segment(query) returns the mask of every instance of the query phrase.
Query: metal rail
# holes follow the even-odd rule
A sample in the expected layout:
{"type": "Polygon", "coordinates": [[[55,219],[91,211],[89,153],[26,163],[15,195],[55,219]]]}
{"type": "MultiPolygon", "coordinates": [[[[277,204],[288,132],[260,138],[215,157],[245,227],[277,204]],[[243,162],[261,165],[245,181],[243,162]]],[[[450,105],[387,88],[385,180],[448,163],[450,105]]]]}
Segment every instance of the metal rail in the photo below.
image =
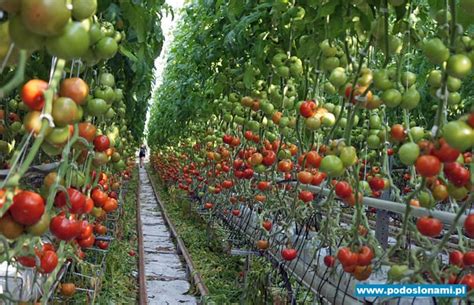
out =
{"type": "MultiPolygon", "coordinates": [[[[362,203],[367,206],[400,214],[404,214],[406,210],[406,205],[404,204],[386,200],[369,197],[363,197],[362,203]]],[[[441,221],[446,224],[452,225],[456,216],[454,213],[436,210],[430,210],[425,208],[419,207],[411,207],[411,215],[416,217],[429,216],[433,216],[441,221]]],[[[307,190],[326,196],[330,193],[330,189],[311,185],[301,185],[301,188],[307,190]]],[[[463,224],[467,216],[462,214],[457,224],[463,224]]],[[[295,185],[297,182],[290,182],[290,184],[295,185]]]]}

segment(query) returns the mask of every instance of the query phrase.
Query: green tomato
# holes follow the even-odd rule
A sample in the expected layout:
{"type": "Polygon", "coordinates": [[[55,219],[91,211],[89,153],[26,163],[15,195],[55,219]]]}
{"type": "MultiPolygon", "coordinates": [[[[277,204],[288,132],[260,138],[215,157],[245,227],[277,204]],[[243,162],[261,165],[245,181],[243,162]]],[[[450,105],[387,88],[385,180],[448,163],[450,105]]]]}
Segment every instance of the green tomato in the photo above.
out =
{"type": "Polygon", "coordinates": [[[467,188],[463,187],[457,187],[454,185],[450,183],[448,183],[448,192],[449,196],[450,196],[456,200],[463,200],[468,195],[469,191],[467,188]]]}
{"type": "Polygon", "coordinates": [[[32,234],[34,236],[41,236],[47,232],[49,228],[50,219],[50,215],[48,213],[44,213],[38,222],[31,226],[28,226],[27,229],[28,233],[32,234]]]}
{"type": "Polygon", "coordinates": [[[462,78],[466,76],[471,72],[472,66],[471,60],[466,55],[462,54],[455,54],[457,55],[452,55],[448,60],[446,70],[449,75],[453,77],[462,78]]]}
{"type": "Polygon", "coordinates": [[[404,87],[405,85],[405,88],[409,88],[416,83],[416,74],[412,72],[408,71],[406,71],[401,74],[401,82],[404,87]]]}
{"type": "Polygon", "coordinates": [[[96,99],[92,99],[88,101],[86,107],[88,115],[89,114],[93,116],[100,116],[105,114],[109,108],[110,107],[105,100],[97,98],[96,99]]]}
{"type": "Polygon", "coordinates": [[[462,82],[460,79],[450,76],[448,76],[447,81],[447,87],[450,92],[454,92],[459,90],[461,88],[462,82]]]}
{"type": "Polygon", "coordinates": [[[422,191],[419,192],[418,197],[419,202],[422,207],[429,209],[433,208],[436,204],[436,202],[431,192],[422,190],[422,191]]]}
{"type": "Polygon", "coordinates": [[[375,115],[371,115],[369,119],[369,125],[371,129],[380,129],[382,127],[382,123],[380,118],[379,116],[374,114],[375,115]]]}
{"type": "Polygon", "coordinates": [[[392,108],[396,107],[400,104],[402,100],[402,96],[400,92],[396,89],[389,89],[383,92],[382,99],[387,106],[387,107],[392,108]]]}
{"type": "Polygon", "coordinates": [[[474,143],[474,133],[472,129],[469,125],[462,121],[452,121],[446,124],[443,128],[443,136],[448,144],[452,147],[461,151],[465,151],[470,148],[471,148],[474,143]]]}
{"type": "Polygon", "coordinates": [[[344,172],[344,165],[341,159],[338,157],[334,155],[328,155],[323,158],[321,162],[320,169],[321,171],[325,173],[330,177],[336,177],[341,176],[344,172]]]}
{"type": "MultiPolygon", "coordinates": [[[[442,83],[442,72],[439,70],[433,70],[429,73],[427,81],[428,83],[431,87],[440,88],[442,83]]],[[[449,79],[447,80],[449,81],[449,79]]],[[[449,84],[449,82],[447,83],[449,84]]]]}
{"type": "Polygon", "coordinates": [[[99,84],[103,86],[114,87],[115,85],[115,79],[113,74],[109,73],[101,73],[99,76],[99,84]]]}
{"type": "Polygon", "coordinates": [[[423,127],[419,127],[415,126],[415,127],[410,128],[409,133],[410,133],[412,137],[414,142],[416,143],[424,137],[425,133],[425,132],[423,127]]]}
{"type": "Polygon", "coordinates": [[[411,110],[417,107],[421,99],[420,93],[418,91],[415,87],[411,87],[403,93],[402,98],[402,100],[400,106],[404,109],[411,110]]]}
{"type": "Polygon", "coordinates": [[[340,66],[340,63],[339,58],[335,57],[328,57],[323,60],[322,66],[324,70],[328,71],[328,72],[333,70],[340,66]]]}
{"type": "Polygon", "coordinates": [[[373,82],[374,86],[376,89],[384,91],[389,89],[393,87],[393,83],[389,79],[387,70],[383,69],[374,72],[373,77],[373,82]]]}
{"type": "Polygon", "coordinates": [[[328,127],[333,127],[336,121],[335,115],[329,112],[324,114],[321,120],[323,126],[328,127]]]}
{"type": "Polygon", "coordinates": [[[379,139],[378,135],[370,135],[367,139],[367,144],[370,149],[378,149],[380,146],[380,142],[381,144],[380,137],[379,139]]]}
{"type": "Polygon", "coordinates": [[[349,167],[357,163],[357,159],[358,160],[356,148],[352,146],[344,146],[340,151],[340,158],[343,163],[343,164],[345,167],[349,167]]]}
{"type": "Polygon", "coordinates": [[[329,82],[336,88],[338,88],[345,84],[347,81],[347,76],[345,72],[345,69],[340,67],[336,67],[331,73],[329,78],[329,82]]]}
{"type": "Polygon", "coordinates": [[[402,145],[399,150],[398,153],[400,160],[404,165],[413,165],[417,159],[420,154],[420,150],[418,145],[412,142],[409,142],[402,145]]]}
{"type": "Polygon", "coordinates": [[[405,275],[409,269],[407,265],[393,265],[388,272],[388,279],[391,281],[398,281],[402,280],[405,275]]]}
{"type": "Polygon", "coordinates": [[[118,45],[115,39],[114,39],[110,37],[105,37],[101,39],[100,39],[95,46],[95,55],[102,59],[109,59],[113,57],[114,57],[118,50],[118,45]]]}
{"type": "Polygon", "coordinates": [[[449,56],[449,50],[439,38],[434,38],[429,40],[424,43],[422,48],[429,61],[433,63],[434,64],[440,65],[447,60],[448,60],[449,56]]]}
{"type": "Polygon", "coordinates": [[[457,105],[461,102],[461,95],[457,92],[450,92],[448,96],[448,105],[452,106],[457,105]]]}
{"type": "Polygon", "coordinates": [[[46,41],[46,47],[49,53],[54,56],[67,60],[71,60],[75,58],[79,58],[86,54],[89,48],[90,41],[89,40],[89,35],[87,31],[80,22],[69,22],[66,26],[61,34],[57,36],[48,37],[46,41]]]}

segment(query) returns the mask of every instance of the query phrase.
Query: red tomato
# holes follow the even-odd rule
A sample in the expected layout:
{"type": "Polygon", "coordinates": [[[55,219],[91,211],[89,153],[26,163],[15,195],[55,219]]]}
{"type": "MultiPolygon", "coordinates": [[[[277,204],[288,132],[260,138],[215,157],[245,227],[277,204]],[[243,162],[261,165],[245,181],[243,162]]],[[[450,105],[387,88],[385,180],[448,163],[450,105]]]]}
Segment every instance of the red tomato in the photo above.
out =
{"type": "Polygon", "coordinates": [[[23,87],[21,91],[21,97],[24,103],[32,110],[41,111],[44,106],[45,102],[44,93],[48,88],[48,83],[42,80],[36,79],[32,79],[26,83],[23,87]]]}
{"type": "Polygon", "coordinates": [[[315,102],[311,100],[303,102],[300,106],[300,113],[303,117],[308,118],[314,116],[316,112],[317,106],[315,102]]]}
{"type": "Polygon", "coordinates": [[[270,220],[267,220],[263,221],[262,225],[265,230],[270,231],[272,228],[272,222],[270,220]]]}
{"type": "Polygon", "coordinates": [[[369,184],[370,188],[374,191],[378,191],[383,190],[385,186],[385,182],[383,178],[377,177],[373,177],[369,182],[369,184]]]}
{"type": "Polygon", "coordinates": [[[470,177],[470,171],[460,164],[456,162],[449,162],[451,163],[446,163],[445,162],[443,171],[444,171],[446,178],[456,186],[459,187],[464,186],[469,183],[470,177]]]}
{"type": "Polygon", "coordinates": [[[405,131],[403,125],[399,124],[396,124],[391,127],[391,137],[396,141],[401,142],[404,140],[406,136],[405,131]]]}
{"type": "Polygon", "coordinates": [[[17,260],[22,266],[31,268],[36,266],[36,258],[33,256],[22,256],[16,258],[17,260]]]}
{"type": "Polygon", "coordinates": [[[78,239],[85,239],[91,236],[93,232],[93,226],[86,221],[84,219],[81,224],[81,232],[79,236],[78,235],[78,239]]]}
{"type": "Polygon", "coordinates": [[[344,199],[345,198],[349,197],[352,193],[352,189],[348,182],[344,181],[340,181],[336,183],[335,188],[335,192],[337,196],[344,199]]]}
{"type": "Polygon", "coordinates": [[[293,260],[294,259],[297,257],[297,253],[296,249],[289,248],[285,248],[281,250],[281,255],[284,260],[289,261],[293,260]]]}
{"type": "Polygon", "coordinates": [[[337,254],[337,258],[341,263],[344,266],[356,266],[358,261],[358,257],[357,253],[352,252],[349,248],[345,247],[341,247],[343,248],[340,248],[337,254]]]}
{"type": "Polygon", "coordinates": [[[293,163],[289,160],[283,160],[278,163],[278,170],[285,173],[290,172],[293,168],[293,163]]]}
{"type": "Polygon", "coordinates": [[[469,251],[465,253],[463,257],[463,262],[465,266],[470,266],[474,265],[474,251],[469,251]]]}
{"type": "Polygon", "coordinates": [[[232,143],[233,137],[231,135],[227,135],[227,134],[223,136],[223,142],[230,145],[232,143]]]}
{"type": "Polygon", "coordinates": [[[222,187],[227,189],[232,188],[233,184],[234,183],[230,180],[226,180],[222,182],[222,187]]]}
{"type": "Polygon", "coordinates": [[[94,139],[96,135],[96,127],[92,124],[88,122],[82,122],[78,124],[79,128],[79,136],[85,138],[88,142],[92,142],[94,139]]]}
{"type": "Polygon", "coordinates": [[[457,150],[448,145],[444,139],[440,139],[439,141],[440,145],[439,148],[433,148],[431,152],[434,156],[438,157],[439,160],[444,163],[447,162],[455,162],[459,156],[461,152],[457,150]]]}
{"type": "Polygon", "coordinates": [[[105,135],[98,135],[100,136],[96,136],[93,142],[94,146],[96,151],[101,152],[103,152],[107,150],[110,146],[110,142],[109,138],[105,135]]]}
{"type": "Polygon", "coordinates": [[[463,256],[464,256],[462,252],[458,250],[453,250],[453,251],[449,253],[449,264],[457,266],[462,268],[463,266],[463,256]]]}
{"type": "Polygon", "coordinates": [[[94,202],[95,206],[100,207],[102,207],[108,198],[108,195],[104,192],[98,188],[96,188],[92,190],[91,197],[94,202]]]}
{"type": "Polygon", "coordinates": [[[263,153],[263,157],[262,164],[266,166],[270,166],[275,163],[276,159],[276,155],[274,151],[270,150],[265,150],[263,153]]]}
{"type": "Polygon", "coordinates": [[[415,166],[417,171],[421,176],[426,177],[432,177],[438,175],[441,169],[441,164],[440,160],[436,157],[432,155],[424,155],[419,157],[416,161],[415,166]]]}
{"type": "Polygon", "coordinates": [[[326,255],[323,260],[324,260],[324,264],[329,268],[334,267],[335,263],[336,260],[334,256],[328,255],[326,255]]]}
{"type": "Polygon", "coordinates": [[[467,216],[464,223],[464,230],[466,235],[471,238],[474,238],[474,214],[471,214],[467,216]]]}
{"type": "Polygon", "coordinates": [[[58,264],[58,257],[55,251],[47,250],[42,253],[40,257],[40,265],[39,269],[41,273],[50,273],[55,269],[58,264]]]}
{"type": "Polygon", "coordinates": [[[94,206],[94,200],[93,202],[92,198],[88,197],[87,196],[86,201],[84,208],[84,213],[88,214],[93,210],[94,206]]]}
{"type": "Polygon", "coordinates": [[[261,191],[267,190],[270,186],[270,182],[265,181],[261,181],[257,184],[257,188],[261,191]]]}
{"type": "Polygon", "coordinates": [[[77,241],[80,247],[83,248],[89,248],[93,246],[95,242],[95,237],[94,235],[90,235],[90,236],[84,239],[78,239],[77,241]]]}
{"type": "Polygon", "coordinates": [[[471,273],[462,277],[460,281],[459,280],[459,284],[467,285],[468,289],[469,290],[470,290],[474,289],[474,274],[471,274],[471,273]]]}
{"type": "Polygon", "coordinates": [[[358,258],[357,265],[362,266],[366,266],[370,265],[374,256],[374,254],[371,248],[367,246],[362,246],[359,251],[358,254],[358,258]]]}
{"type": "MultiPolygon", "coordinates": [[[[86,196],[84,195],[79,191],[73,188],[68,188],[67,191],[69,197],[70,203],[69,211],[72,213],[77,214],[81,214],[85,212],[84,210],[86,203],[86,196]]],[[[67,205],[67,198],[66,193],[62,192],[58,192],[55,198],[54,202],[55,206],[61,208],[67,205]]]]}
{"type": "Polygon", "coordinates": [[[323,172],[319,172],[319,171],[313,174],[313,178],[311,182],[312,185],[318,186],[323,182],[326,177],[326,174],[323,172]]]}
{"type": "Polygon", "coordinates": [[[29,226],[34,224],[38,222],[41,218],[45,210],[45,206],[43,198],[39,194],[29,191],[22,191],[13,197],[13,203],[9,210],[13,219],[18,223],[29,226]]]}
{"type": "Polygon", "coordinates": [[[306,171],[300,171],[302,172],[298,172],[297,176],[300,183],[305,184],[310,184],[313,178],[313,176],[310,172],[306,171]]]}
{"type": "Polygon", "coordinates": [[[435,218],[434,218],[427,216],[423,216],[418,219],[416,223],[417,228],[421,234],[425,236],[434,237],[439,236],[443,228],[443,225],[441,221],[435,218]]]}
{"type": "Polygon", "coordinates": [[[97,247],[98,247],[103,250],[106,250],[108,248],[109,244],[108,242],[100,240],[101,241],[96,241],[96,243],[97,247]]]}
{"type": "Polygon", "coordinates": [[[67,241],[71,240],[77,237],[81,232],[81,223],[78,221],[73,219],[69,219],[65,217],[64,212],[51,219],[50,225],[50,229],[51,233],[59,239],[67,241]]]}
{"type": "Polygon", "coordinates": [[[313,193],[309,191],[304,190],[300,192],[298,196],[299,199],[306,203],[309,202],[313,201],[314,197],[313,193]]]}
{"type": "Polygon", "coordinates": [[[307,164],[311,165],[312,167],[319,168],[320,164],[321,164],[322,158],[316,151],[311,151],[307,153],[306,160],[307,164]]]}

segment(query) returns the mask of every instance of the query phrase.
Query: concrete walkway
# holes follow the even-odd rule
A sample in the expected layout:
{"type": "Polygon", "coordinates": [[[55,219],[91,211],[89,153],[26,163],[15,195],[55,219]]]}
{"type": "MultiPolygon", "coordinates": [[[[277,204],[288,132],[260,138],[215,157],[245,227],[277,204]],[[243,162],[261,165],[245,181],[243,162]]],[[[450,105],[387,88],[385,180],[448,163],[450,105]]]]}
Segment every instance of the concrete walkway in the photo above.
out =
{"type": "Polygon", "coordinates": [[[139,196],[141,209],[140,209],[142,225],[143,237],[144,263],[148,304],[197,304],[195,297],[188,294],[190,286],[183,263],[177,253],[176,247],[171,238],[171,236],[160,211],[149,179],[145,169],[140,168],[140,192],[139,196]]]}

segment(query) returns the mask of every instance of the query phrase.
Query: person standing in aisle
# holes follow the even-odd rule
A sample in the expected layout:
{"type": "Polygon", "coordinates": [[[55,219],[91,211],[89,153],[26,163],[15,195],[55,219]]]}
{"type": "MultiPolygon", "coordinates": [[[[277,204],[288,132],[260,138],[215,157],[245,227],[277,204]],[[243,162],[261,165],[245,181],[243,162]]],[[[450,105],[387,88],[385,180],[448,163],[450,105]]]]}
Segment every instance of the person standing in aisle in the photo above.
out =
{"type": "Polygon", "coordinates": [[[139,154],[140,162],[140,166],[142,169],[144,165],[144,161],[146,154],[146,147],[143,143],[142,146],[140,147],[139,154]]]}

